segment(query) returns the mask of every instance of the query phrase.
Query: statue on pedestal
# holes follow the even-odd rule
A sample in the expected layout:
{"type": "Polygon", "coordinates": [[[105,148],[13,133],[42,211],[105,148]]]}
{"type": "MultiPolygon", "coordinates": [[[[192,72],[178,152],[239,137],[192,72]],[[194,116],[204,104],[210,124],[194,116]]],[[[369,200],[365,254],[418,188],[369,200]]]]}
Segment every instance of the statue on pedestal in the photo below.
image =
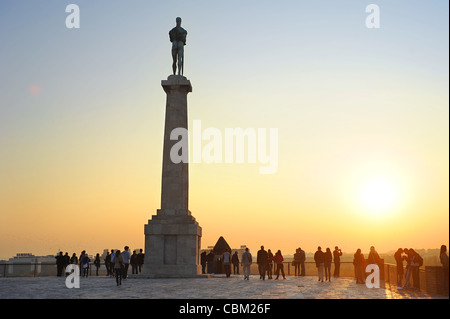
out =
{"type": "Polygon", "coordinates": [[[177,16],[176,21],[177,26],[170,30],[169,35],[170,40],[172,43],[172,54],[173,62],[172,67],[174,76],[176,73],[177,65],[178,63],[178,75],[183,75],[184,59],[184,45],[186,45],[186,41],[187,31],[181,27],[181,18],[177,16]]]}

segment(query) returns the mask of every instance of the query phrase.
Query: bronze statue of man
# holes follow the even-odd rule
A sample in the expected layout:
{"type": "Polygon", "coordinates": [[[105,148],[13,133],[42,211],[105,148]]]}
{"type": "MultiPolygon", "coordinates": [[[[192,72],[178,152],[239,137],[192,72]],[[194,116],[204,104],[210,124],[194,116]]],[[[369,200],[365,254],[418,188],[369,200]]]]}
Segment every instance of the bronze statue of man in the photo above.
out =
{"type": "Polygon", "coordinates": [[[173,62],[172,67],[174,76],[176,74],[177,62],[178,64],[178,75],[183,75],[184,59],[184,46],[186,42],[187,31],[181,27],[181,18],[177,16],[176,21],[176,25],[169,33],[169,37],[172,44],[172,54],[173,62]]]}

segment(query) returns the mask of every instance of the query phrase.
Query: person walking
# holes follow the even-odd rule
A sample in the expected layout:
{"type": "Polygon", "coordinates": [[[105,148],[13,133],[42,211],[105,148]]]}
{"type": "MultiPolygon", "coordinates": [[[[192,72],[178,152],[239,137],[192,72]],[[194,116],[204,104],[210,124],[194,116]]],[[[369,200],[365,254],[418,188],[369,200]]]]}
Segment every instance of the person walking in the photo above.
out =
{"type": "Polygon", "coordinates": [[[353,261],[355,273],[356,281],[357,284],[364,284],[365,282],[363,278],[363,266],[365,262],[363,262],[364,257],[363,256],[361,252],[361,249],[358,248],[354,255],[354,257],[353,261]]]}
{"type": "Polygon", "coordinates": [[[131,256],[129,251],[129,247],[125,245],[124,250],[121,254],[123,258],[123,275],[122,273],[123,279],[127,279],[127,274],[129,266],[131,256]]]}
{"type": "Polygon", "coordinates": [[[250,267],[252,263],[252,256],[250,252],[249,253],[249,248],[245,248],[245,252],[243,254],[241,258],[241,263],[243,268],[244,280],[249,280],[250,271],[250,267]]]}
{"type": "Polygon", "coordinates": [[[94,264],[96,268],[96,276],[98,276],[98,271],[101,264],[100,257],[99,253],[97,253],[95,258],[94,260],[94,264]]]}
{"type": "Polygon", "coordinates": [[[112,263],[115,271],[115,274],[117,286],[121,285],[122,283],[122,276],[124,265],[123,261],[123,257],[119,250],[115,250],[115,255],[112,263]]]}
{"type": "Polygon", "coordinates": [[[111,274],[111,255],[108,250],[104,260],[106,269],[106,276],[110,276],[111,274]]]}
{"type": "Polygon", "coordinates": [[[232,257],[233,270],[233,274],[236,275],[236,274],[239,275],[239,260],[238,253],[236,250],[232,257]]]}
{"type": "Polygon", "coordinates": [[[443,292],[446,296],[449,292],[449,257],[447,254],[447,249],[446,245],[441,245],[440,250],[440,263],[442,264],[443,280],[443,287],[442,285],[443,292]]]}
{"type": "Polygon", "coordinates": [[[110,275],[114,277],[114,273],[115,271],[114,266],[114,262],[115,252],[112,248],[111,250],[110,267],[111,267],[110,270],[110,275]]]}
{"type": "Polygon", "coordinates": [[[265,280],[265,276],[268,260],[268,255],[267,251],[264,250],[264,246],[261,246],[261,248],[257,253],[257,260],[258,268],[260,276],[260,279],[265,280]]]}
{"type": "Polygon", "coordinates": [[[284,280],[285,279],[286,279],[284,270],[284,266],[283,263],[284,259],[282,255],[280,250],[278,250],[273,258],[275,261],[277,267],[276,272],[277,278],[276,276],[275,280],[278,280],[280,272],[281,271],[284,280]]]}
{"type": "Polygon", "coordinates": [[[324,252],[322,251],[320,245],[314,255],[314,259],[318,270],[318,281],[323,282],[324,262],[324,252]]]}
{"type": "Polygon", "coordinates": [[[139,258],[137,253],[135,252],[137,251],[133,251],[133,252],[130,258],[130,263],[132,267],[132,274],[138,274],[138,258],[139,258]]]}
{"type": "Polygon", "coordinates": [[[404,273],[403,268],[403,258],[402,253],[403,255],[403,250],[402,248],[398,248],[394,255],[394,258],[396,262],[396,266],[397,284],[397,289],[402,289],[402,282],[404,273]]]}
{"type": "Polygon", "coordinates": [[[338,248],[338,246],[335,246],[335,250],[333,251],[334,263],[335,266],[334,271],[334,277],[337,278],[339,277],[340,273],[340,257],[342,256],[342,252],[341,249],[338,248]]]}
{"type": "Polygon", "coordinates": [[[274,270],[273,263],[273,258],[274,256],[270,249],[268,249],[268,254],[267,271],[268,279],[273,279],[273,274],[274,270]]]}
{"type": "Polygon", "coordinates": [[[223,258],[224,270],[227,278],[229,278],[231,274],[231,256],[228,248],[226,248],[224,254],[223,253],[223,258]]]}
{"type": "Polygon", "coordinates": [[[294,256],[293,264],[294,268],[294,276],[300,276],[300,253],[299,248],[297,248],[295,253],[294,256]]]}
{"type": "Polygon", "coordinates": [[[325,277],[325,281],[331,281],[331,272],[332,254],[330,248],[326,248],[326,252],[324,254],[324,263],[325,277]]]}

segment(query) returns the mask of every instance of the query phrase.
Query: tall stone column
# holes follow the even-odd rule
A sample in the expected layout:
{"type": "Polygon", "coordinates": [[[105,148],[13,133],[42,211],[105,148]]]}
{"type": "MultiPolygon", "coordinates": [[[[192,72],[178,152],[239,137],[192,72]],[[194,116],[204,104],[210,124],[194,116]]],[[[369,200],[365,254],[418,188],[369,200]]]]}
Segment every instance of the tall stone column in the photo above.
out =
{"type": "Polygon", "coordinates": [[[186,77],[178,75],[172,75],[161,82],[163,88],[167,95],[166,104],[162,172],[161,207],[144,228],[145,238],[145,257],[143,273],[150,277],[194,277],[201,273],[201,269],[199,257],[202,230],[188,209],[188,163],[174,163],[171,159],[170,154],[172,147],[179,141],[170,139],[171,132],[177,128],[187,129],[188,124],[187,101],[187,94],[192,91],[191,83],[186,77]]]}

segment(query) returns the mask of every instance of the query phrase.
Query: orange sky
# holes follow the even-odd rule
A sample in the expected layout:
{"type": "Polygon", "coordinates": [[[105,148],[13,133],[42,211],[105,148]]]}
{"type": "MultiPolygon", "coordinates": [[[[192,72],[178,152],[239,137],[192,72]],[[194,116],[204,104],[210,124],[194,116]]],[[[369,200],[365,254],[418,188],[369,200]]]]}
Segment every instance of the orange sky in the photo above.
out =
{"type": "MultiPolygon", "coordinates": [[[[448,3],[426,4],[403,2],[387,3],[381,6],[381,29],[366,29],[364,5],[329,3],[325,10],[318,3],[293,1],[284,7],[263,1],[257,8],[247,3],[221,4],[182,4],[183,25],[188,31],[185,74],[191,81],[194,91],[188,95],[190,128],[195,120],[200,120],[203,128],[215,128],[224,133],[226,128],[278,128],[278,165],[275,174],[259,174],[260,163],[190,164],[190,210],[203,229],[202,248],[213,245],[223,235],[233,249],[245,244],[255,252],[261,244],[290,255],[300,246],[307,251],[338,245],[346,252],[367,251],[372,244],[381,252],[394,250],[399,247],[436,248],[449,242],[449,224],[448,3]],[[256,24],[261,32],[252,32],[252,42],[244,30],[256,24]],[[211,36],[220,39],[211,55],[211,36]]],[[[36,255],[54,254],[58,251],[100,253],[106,248],[144,248],[144,226],[160,206],[162,148],[165,96],[160,84],[171,72],[170,44],[167,35],[176,18],[168,3],[138,2],[135,7],[117,2],[109,6],[105,16],[102,1],[81,5],[81,29],[67,30],[64,23],[66,13],[50,1],[45,4],[29,3],[25,12],[20,4],[0,4],[0,34],[2,39],[0,89],[0,258],[8,258],[20,252],[30,252],[36,255]]]]}

